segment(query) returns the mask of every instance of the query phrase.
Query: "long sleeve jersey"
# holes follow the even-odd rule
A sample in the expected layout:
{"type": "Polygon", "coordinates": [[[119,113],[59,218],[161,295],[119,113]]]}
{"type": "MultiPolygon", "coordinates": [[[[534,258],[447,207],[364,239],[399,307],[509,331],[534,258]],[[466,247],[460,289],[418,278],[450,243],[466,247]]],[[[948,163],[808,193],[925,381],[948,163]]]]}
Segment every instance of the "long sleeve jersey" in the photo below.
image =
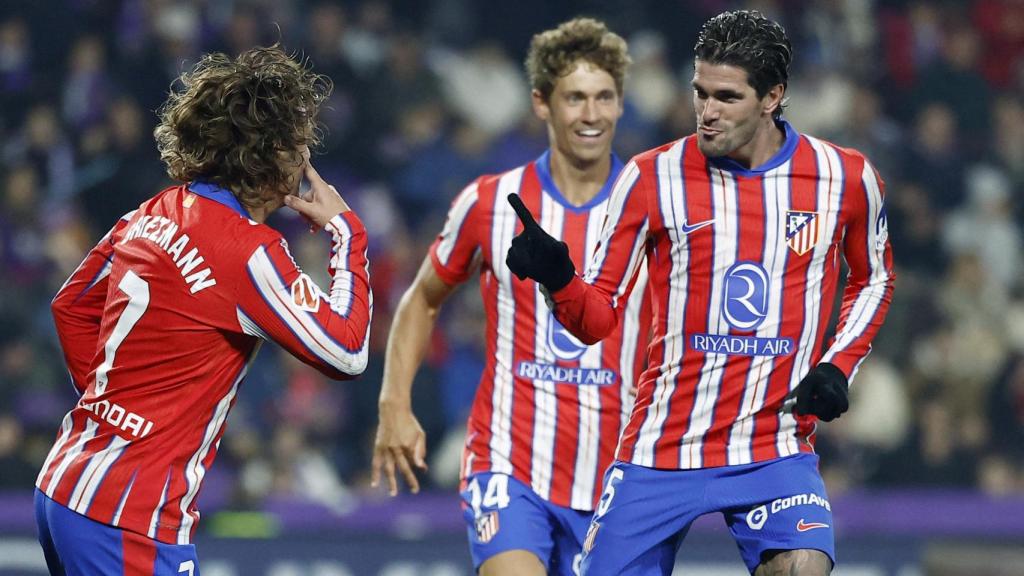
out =
{"type": "Polygon", "coordinates": [[[366,256],[366,230],[352,211],[335,216],[326,227],[332,234],[331,287],[326,295],[297,267],[281,234],[252,220],[231,192],[208,183],[195,182],[163,191],[120,220],[87,256],[53,299],[52,310],[72,381],[82,397],[65,418],[37,480],[37,488],[54,500],[94,520],[169,543],[189,544],[199,518],[196,496],[213,461],[239,387],[262,341],[273,340],[296,356],[334,379],[351,379],[366,367],[368,330],[372,308],[366,256]]]}
{"type": "Polygon", "coordinates": [[[653,341],[635,406],[618,450],[617,459],[655,468],[686,469],[741,464],[812,451],[815,417],[794,415],[793,391],[812,366],[822,361],[834,363],[852,380],[886,314],[892,296],[894,277],[881,178],[861,154],[797,132],[783,121],[778,122],[787,135],[779,152],[762,166],[749,170],[726,158],[705,158],[693,135],[638,155],[624,168],[612,192],[606,225],[586,273],[552,296],[557,319],[585,343],[603,339],[618,323],[632,277],[646,267],[653,296],[653,341]],[[824,338],[838,285],[842,259],[849,266],[837,331],[823,350],[824,338]]]}

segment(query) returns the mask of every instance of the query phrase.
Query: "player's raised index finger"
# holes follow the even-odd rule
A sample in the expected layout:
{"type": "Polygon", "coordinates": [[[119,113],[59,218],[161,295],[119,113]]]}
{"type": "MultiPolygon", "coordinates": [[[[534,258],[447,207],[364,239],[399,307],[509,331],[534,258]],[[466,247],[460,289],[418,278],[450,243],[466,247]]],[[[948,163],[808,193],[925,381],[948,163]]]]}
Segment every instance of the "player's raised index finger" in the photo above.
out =
{"type": "Polygon", "coordinates": [[[309,161],[307,160],[304,170],[305,176],[310,183],[311,184],[320,184],[322,185],[326,183],[309,161]]]}
{"type": "Polygon", "coordinates": [[[518,194],[510,193],[507,198],[514,210],[526,229],[539,228],[539,226],[528,209],[526,207],[518,194]]]}

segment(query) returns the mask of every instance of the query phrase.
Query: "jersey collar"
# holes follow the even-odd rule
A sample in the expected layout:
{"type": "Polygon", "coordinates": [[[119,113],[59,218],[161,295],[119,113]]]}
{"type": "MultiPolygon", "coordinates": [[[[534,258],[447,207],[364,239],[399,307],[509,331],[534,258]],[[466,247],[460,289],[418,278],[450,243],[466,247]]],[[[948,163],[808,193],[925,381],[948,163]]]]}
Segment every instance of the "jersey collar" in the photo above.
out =
{"type": "Polygon", "coordinates": [[[534,161],[534,163],[542,188],[550,194],[552,198],[567,209],[576,212],[585,212],[604,201],[610,194],[612,187],[623,167],[621,160],[612,152],[611,157],[611,165],[608,177],[603,187],[591,200],[580,206],[573,205],[564,197],[554,182],[550,169],[550,148],[534,161]]]}
{"type": "Polygon", "coordinates": [[[219,203],[233,210],[247,219],[252,219],[245,207],[241,205],[236,196],[229,190],[211,182],[205,181],[197,180],[189,183],[188,188],[191,192],[219,203]]]}
{"type": "Polygon", "coordinates": [[[725,156],[708,158],[708,162],[718,168],[744,176],[756,176],[761,175],[783,164],[791,158],[797,147],[799,140],[799,135],[788,122],[778,118],[775,122],[776,126],[783,128],[785,132],[785,140],[778,152],[762,165],[748,169],[736,161],[725,156]]]}

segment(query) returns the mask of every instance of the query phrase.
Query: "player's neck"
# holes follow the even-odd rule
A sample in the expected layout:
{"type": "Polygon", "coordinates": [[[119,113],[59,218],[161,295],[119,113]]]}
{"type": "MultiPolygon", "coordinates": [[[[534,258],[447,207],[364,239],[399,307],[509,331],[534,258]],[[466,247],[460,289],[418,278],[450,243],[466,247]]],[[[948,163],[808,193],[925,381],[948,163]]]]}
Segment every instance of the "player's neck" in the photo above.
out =
{"type": "Polygon", "coordinates": [[[597,161],[586,163],[573,162],[553,148],[550,157],[550,170],[552,178],[562,196],[570,203],[576,206],[582,206],[595,197],[605,185],[611,169],[611,154],[605,154],[597,161]]]}
{"type": "Polygon", "coordinates": [[[775,123],[773,118],[762,119],[762,124],[753,137],[746,145],[738,149],[728,156],[748,169],[753,169],[766,163],[781,149],[785,141],[785,131],[775,123]]]}
{"type": "Polygon", "coordinates": [[[281,202],[266,202],[258,206],[244,205],[250,216],[250,219],[258,223],[264,223],[271,214],[284,204],[281,202]]]}

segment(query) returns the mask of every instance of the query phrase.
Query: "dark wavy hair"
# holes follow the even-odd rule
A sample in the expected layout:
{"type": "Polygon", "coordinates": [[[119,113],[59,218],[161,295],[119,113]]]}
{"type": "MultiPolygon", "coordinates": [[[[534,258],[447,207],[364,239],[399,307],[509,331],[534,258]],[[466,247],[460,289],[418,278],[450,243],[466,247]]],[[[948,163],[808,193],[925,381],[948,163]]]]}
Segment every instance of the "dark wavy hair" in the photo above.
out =
{"type": "MultiPolygon", "coordinates": [[[[758,98],[763,97],[771,87],[780,84],[787,87],[789,70],[792,59],[792,46],[782,26],[754,10],[739,10],[721,13],[704,23],[699,32],[695,50],[696,58],[709,64],[724,64],[739,67],[747,72],[748,82],[756,91],[758,98]]],[[[782,114],[783,106],[779,106],[772,114],[777,118],[782,114]]]]}
{"type": "Polygon", "coordinates": [[[204,55],[195,67],[180,76],[178,90],[173,90],[158,112],[160,121],[154,133],[160,155],[169,175],[177,181],[207,180],[229,189],[247,206],[256,206],[281,195],[291,188],[288,167],[297,167],[302,161],[302,146],[314,146],[321,141],[322,131],[316,119],[320,107],[334,87],[328,78],[313,73],[306,63],[298,61],[276,46],[250,49],[234,59],[222,53],[204,55]]]}
{"type": "Polygon", "coordinates": [[[554,29],[545,31],[533,36],[525,63],[525,67],[532,87],[540,92],[545,102],[550,96],[558,79],[571,73],[576,62],[584,60],[609,73],[614,79],[619,96],[623,95],[623,87],[627,69],[631,62],[625,40],[607,28],[603,22],[589,18],[576,18],[563,23],[554,29]]]}

